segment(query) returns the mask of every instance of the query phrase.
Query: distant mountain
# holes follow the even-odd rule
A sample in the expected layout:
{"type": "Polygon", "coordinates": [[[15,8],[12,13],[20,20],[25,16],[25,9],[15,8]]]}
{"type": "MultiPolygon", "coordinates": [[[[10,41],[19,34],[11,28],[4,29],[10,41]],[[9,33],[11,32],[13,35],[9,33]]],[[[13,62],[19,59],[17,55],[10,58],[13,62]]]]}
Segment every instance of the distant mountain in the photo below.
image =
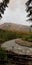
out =
{"type": "MultiPolygon", "coordinates": [[[[23,25],[11,23],[5,23],[1,25],[0,24],[0,29],[8,30],[15,31],[20,31],[25,32],[29,32],[29,31],[31,27],[23,25]]],[[[32,29],[31,30],[32,32],[32,29]]]]}

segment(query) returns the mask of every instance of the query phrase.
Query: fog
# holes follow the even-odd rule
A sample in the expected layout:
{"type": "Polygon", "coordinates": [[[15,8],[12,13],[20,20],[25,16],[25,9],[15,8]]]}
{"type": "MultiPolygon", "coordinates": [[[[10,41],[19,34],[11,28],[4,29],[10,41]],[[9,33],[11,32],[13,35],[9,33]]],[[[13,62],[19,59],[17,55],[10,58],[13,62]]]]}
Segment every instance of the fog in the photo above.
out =
{"type": "MultiPolygon", "coordinates": [[[[7,9],[6,7],[6,11],[5,11],[3,16],[2,14],[3,18],[0,20],[0,24],[2,24],[6,22],[11,23],[13,23],[25,25],[31,25],[32,23],[26,21],[27,17],[26,18],[27,14],[25,10],[26,8],[25,4],[27,0],[10,0],[8,7],[7,9]]],[[[2,0],[0,0],[0,1],[1,1],[2,0]]]]}

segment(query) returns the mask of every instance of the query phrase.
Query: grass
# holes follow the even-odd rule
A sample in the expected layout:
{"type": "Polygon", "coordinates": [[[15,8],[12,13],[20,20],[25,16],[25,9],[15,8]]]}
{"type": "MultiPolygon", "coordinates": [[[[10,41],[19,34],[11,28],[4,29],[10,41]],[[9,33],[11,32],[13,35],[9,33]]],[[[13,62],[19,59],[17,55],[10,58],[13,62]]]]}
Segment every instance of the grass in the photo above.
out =
{"type": "Polygon", "coordinates": [[[20,38],[27,41],[32,42],[32,33],[30,32],[28,33],[30,34],[28,34],[24,32],[15,32],[4,30],[0,29],[0,43],[2,43],[6,41],[18,38],[20,38]]]}

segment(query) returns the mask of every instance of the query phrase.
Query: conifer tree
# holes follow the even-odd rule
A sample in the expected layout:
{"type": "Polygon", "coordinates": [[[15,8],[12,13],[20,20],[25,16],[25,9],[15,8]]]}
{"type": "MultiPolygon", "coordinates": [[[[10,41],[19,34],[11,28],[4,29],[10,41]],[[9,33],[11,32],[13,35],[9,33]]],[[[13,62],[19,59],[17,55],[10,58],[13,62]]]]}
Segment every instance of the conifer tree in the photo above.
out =
{"type": "Polygon", "coordinates": [[[32,0],[28,0],[25,4],[26,4],[26,12],[29,14],[26,16],[30,18],[26,21],[28,21],[32,22],[32,0]]]}
{"type": "Polygon", "coordinates": [[[8,8],[7,4],[9,3],[9,0],[2,0],[4,1],[0,3],[0,20],[2,17],[2,13],[3,15],[6,8],[7,6],[8,8]]]}

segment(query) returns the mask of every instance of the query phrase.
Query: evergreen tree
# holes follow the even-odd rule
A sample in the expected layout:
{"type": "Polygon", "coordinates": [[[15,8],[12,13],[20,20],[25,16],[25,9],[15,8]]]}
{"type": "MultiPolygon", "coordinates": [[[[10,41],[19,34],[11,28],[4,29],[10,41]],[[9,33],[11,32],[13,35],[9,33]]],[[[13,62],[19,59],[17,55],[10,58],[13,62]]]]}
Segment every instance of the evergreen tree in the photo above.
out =
{"type": "Polygon", "coordinates": [[[28,13],[30,13],[26,16],[30,18],[26,21],[32,21],[32,0],[29,0],[25,3],[27,8],[26,7],[26,12],[28,13]]]}
{"type": "Polygon", "coordinates": [[[2,14],[4,14],[5,8],[9,6],[6,5],[9,3],[9,0],[2,0],[4,1],[0,3],[0,20],[2,18],[2,14]]]}

